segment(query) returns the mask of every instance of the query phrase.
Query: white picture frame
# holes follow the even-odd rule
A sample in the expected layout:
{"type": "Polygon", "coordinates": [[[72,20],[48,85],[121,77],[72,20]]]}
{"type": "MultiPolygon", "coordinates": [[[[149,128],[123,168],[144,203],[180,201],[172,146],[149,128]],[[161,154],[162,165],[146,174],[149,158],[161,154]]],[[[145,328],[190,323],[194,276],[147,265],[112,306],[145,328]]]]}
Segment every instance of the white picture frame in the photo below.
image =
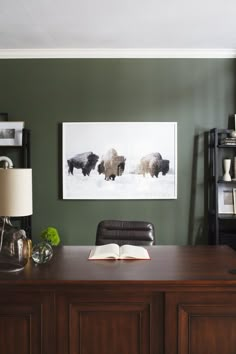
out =
{"type": "Polygon", "coordinates": [[[177,122],[98,122],[64,122],[62,126],[62,199],[177,199],[177,122]],[[88,159],[91,163],[87,171],[88,163],[85,168],[80,158],[88,159]],[[147,162],[149,154],[152,161],[147,162]],[[115,172],[111,169],[115,166],[115,172]]]}
{"type": "Polygon", "coordinates": [[[11,121],[0,121],[0,146],[22,146],[22,139],[24,124],[24,122],[20,122],[16,121],[15,122],[11,121]]]}
{"type": "Polygon", "coordinates": [[[218,190],[218,213],[221,214],[234,214],[234,199],[233,190],[232,186],[229,186],[225,184],[220,184],[218,190]]]}
{"type": "Polygon", "coordinates": [[[235,215],[236,213],[236,188],[233,188],[233,209],[235,215]]]}

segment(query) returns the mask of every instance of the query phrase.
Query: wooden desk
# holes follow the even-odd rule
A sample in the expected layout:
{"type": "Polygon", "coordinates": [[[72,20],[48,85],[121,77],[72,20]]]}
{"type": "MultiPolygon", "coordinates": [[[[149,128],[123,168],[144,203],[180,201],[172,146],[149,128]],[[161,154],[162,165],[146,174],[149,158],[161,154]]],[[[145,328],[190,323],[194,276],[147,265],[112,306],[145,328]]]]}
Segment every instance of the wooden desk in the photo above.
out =
{"type": "Polygon", "coordinates": [[[59,249],[51,262],[37,267],[31,260],[22,272],[13,274],[0,273],[0,354],[161,354],[236,354],[236,275],[229,273],[229,269],[236,269],[236,252],[226,246],[198,246],[194,247],[170,246],[157,246],[147,247],[152,260],[116,261],[88,261],[88,255],[91,247],[66,246],[59,249]]]}

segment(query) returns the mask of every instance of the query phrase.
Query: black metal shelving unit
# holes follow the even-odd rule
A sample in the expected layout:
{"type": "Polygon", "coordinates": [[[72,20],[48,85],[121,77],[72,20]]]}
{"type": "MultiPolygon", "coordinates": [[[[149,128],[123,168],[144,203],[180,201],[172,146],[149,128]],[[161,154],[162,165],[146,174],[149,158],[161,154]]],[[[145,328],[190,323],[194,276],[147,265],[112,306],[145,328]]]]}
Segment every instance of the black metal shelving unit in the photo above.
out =
{"type": "Polygon", "coordinates": [[[232,190],[232,202],[233,200],[233,188],[236,188],[236,179],[229,182],[223,181],[223,160],[227,158],[231,160],[231,169],[230,171],[231,177],[235,177],[233,170],[234,157],[236,157],[236,144],[228,145],[220,143],[225,137],[229,137],[232,130],[214,128],[209,131],[208,148],[209,173],[208,176],[208,217],[209,222],[208,227],[209,227],[208,238],[209,244],[213,244],[217,245],[222,244],[226,244],[236,249],[236,215],[234,211],[226,213],[219,212],[219,200],[221,191],[225,188],[230,194],[232,190]]]}
{"type": "MultiPolygon", "coordinates": [[[[0,155],[5,156],[7,156],[11,158],[15,167],[22,168],[31,168],[31,151],[30,130],[28,129],[23,129],[22,134],[22,145],[20,146],[4,146],[0,145],[0,155]]],[[[31,239],[32,237],[32,219],[31,215],[19,218],[11,218],[12,221],[18,223],[20,227],[26,231],[27,237],[31,239]]]]}

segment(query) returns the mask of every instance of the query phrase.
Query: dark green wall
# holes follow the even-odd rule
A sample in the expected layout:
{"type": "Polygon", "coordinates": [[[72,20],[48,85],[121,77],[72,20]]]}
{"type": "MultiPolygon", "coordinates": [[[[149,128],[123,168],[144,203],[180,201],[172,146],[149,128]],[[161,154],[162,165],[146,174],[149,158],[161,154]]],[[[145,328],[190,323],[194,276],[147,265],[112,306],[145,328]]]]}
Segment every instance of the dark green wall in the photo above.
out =
{"type": "Polygon", "coordinates": [[[23,120],[32,133],[32,156],[34,211],[33,218],[33,240],[37,240],[41,230],[48,226],[58,227],[63,244],[94,244],[97,223],[103,219],[149,220],[155,224],[159,244],[206,243],[206,224],[204,220],[206,188],[204,184],[206,165],[204,161],[204,132],[213,127],[226,128],[228,121],[228,116],[235,112],[235,61],[230,59],[81,59],[18,60],[0,60],[0,112],[8,112],[9,120],[23,120]],[[60,177],[61,155],[60,123],[67,121],[96,121],[100,122],[117,121],[178,121],[178,200],[112,201],[101,200],[91,201],[64,201],[60,199],[60,177]]]}

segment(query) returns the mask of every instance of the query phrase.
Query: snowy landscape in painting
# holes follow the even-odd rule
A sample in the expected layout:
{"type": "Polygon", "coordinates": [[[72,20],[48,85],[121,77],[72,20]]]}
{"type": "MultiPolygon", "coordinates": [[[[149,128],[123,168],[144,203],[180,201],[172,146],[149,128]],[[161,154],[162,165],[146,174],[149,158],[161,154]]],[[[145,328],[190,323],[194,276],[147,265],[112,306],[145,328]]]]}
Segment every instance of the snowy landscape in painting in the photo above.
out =
{"type": "Polygon", "coordinates": [[[62,163],[63,183],[63,199],[177,199],[177,123],[173,122],[141,123],[84,123],[74,122],[72,123],[63,123],[63,159],[62,163]]]}

